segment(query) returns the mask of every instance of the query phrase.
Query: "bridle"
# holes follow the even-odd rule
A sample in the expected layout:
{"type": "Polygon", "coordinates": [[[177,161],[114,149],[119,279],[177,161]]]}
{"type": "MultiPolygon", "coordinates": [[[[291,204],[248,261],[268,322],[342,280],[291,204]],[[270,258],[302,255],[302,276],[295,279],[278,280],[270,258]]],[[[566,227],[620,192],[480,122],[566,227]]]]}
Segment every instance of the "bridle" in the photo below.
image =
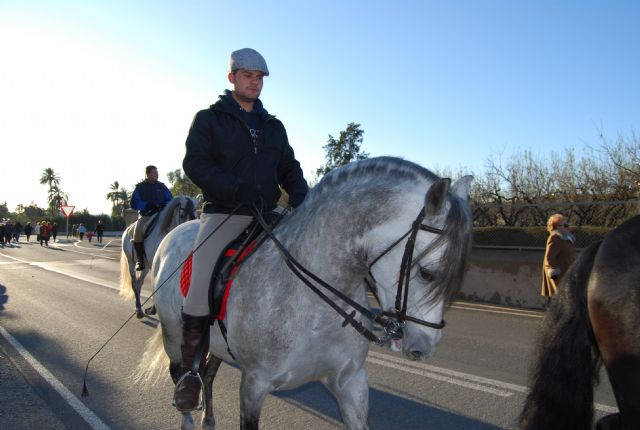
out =
{"type": "Polygon", "coordinates": [[[431,322],[407,315],[408,297],[410,277],[416,238],[418,231],[425,231],[441,235],[445,234],[443,230],[423,223],[425,216],[424,207],[419,213],[409,230],[397,240],[390,245],[369,264],[369,271],[364,280],[380,304],[376,286],[377,282],[371,271],[372,267],[407,237],[408,237],[401,262],[395,302],[395,307],[394,311],[385,311],[381,312],[381,316],[391,320],[389,324],[390,328],[389,333],[384,325],[385,332],[389,337],[389,339],[398,339],[402,337],[402,330],[407,320],[434,329],[443,329],[446,324],[443,319],[438,323],[431,322]]]}
{"type": "Polygon", "coordinates": [[[377,314],[363,306],[321,279],[299,263],[273,234],[270,228],[260,211],[255,206],[251,208],[255,218],[262,227],[267,235],[274,243],[290,269],[307,286],[344,318],[343,327],[350,325],[364,337],[378,345],[384,345],[390,340],[402,338],[405,320],[435,329],[442,329],[446,326],[444,319],[439,323],[430,322],[414,317],[406,315],[410,275],[416,238],[419,231],[425,231],[441,235],[445,234],[443,230],[423,223],[425,216],[424,207],[417,216],[410,229],[375,258],[369,266],[369,272],[365,280],[376,296],[375,279],[371,273],[371,267],[406,238],[407,240],[400,266],[400,271],[394,312],[387,311],[377,314]],[[384,334],[381,338],[374,334],[355,318],[356,312],[358,312],[368,319],[382,326],[384,334]],[[325,294],[316,284],[321,286],[355,309],[349,314],[325,294]],[[311,280],[315,281],[315,285],[311,280]]]}
{"type": "Polygon", "coordinates": [[[196,219],[195,210],[195,206],[192,199],[188,197],[185,197],[187,201],[186,205],[183,209],[182,205],[179,206],[180,214],[180,218],[182,219],[186,218],[187,222],[188,221],[196,219]]]}

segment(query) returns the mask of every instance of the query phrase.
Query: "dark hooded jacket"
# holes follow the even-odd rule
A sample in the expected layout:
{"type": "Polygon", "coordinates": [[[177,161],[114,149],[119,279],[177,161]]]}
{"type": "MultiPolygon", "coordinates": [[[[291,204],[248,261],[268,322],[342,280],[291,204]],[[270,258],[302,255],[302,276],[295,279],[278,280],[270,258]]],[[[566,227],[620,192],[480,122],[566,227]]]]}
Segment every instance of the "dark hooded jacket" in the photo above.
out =
{"type": "MultiPolygon", "coordinates": [[[[242,183],[252,184],[257,188],[263,200],[263,211],[270,211],[275,207],[281,194],[280,185],[289,193],[289,204],[295,207],[304,200],[308,187],[299,164],[289,143],[284,125],[262,107],[262,103],[258,100],[254,103],[253,116],[254,122],[259,125],[259,133],[255,133],[245,120],[250,113],[243,111],[228,90],[208,109],[199,111],[195,116],[186,141],[186,153],[183,163],[183,168],[187,176],[202,189],[205,203],[205,213],[229,213],[239,204],[238,189],[242,183]]],[[[249,209],[243,207],[236,213],[249,214],[249,209]]]]}

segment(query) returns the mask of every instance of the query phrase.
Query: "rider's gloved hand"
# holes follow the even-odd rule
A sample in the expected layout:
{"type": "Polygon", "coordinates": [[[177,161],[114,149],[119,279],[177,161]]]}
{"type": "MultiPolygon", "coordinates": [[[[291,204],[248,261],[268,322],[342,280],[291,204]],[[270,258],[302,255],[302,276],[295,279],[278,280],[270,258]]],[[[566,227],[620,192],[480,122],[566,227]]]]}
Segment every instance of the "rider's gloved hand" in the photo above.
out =
{"type": "Polygon", "coordinates": [[[288,202],[291,207],[296,208],[303,202],[305,198],[305,194],[294,194],[289,196],[289,200],[288,202]]]}
{"type": "Polygon", "coordinates": [[[260,202],[260,194],[257,188],[253,184],[247,183],[241,183],[238,188],[236,194],[237,200],[250,207],[254,205],[258,206],[260,202]]]}
{"type": "Polygon", "coordinates": [[[145,212],[150,213],[156,212],[159,209],[157,205],[152,203],[147,203],[145,210],[145,212]]]}

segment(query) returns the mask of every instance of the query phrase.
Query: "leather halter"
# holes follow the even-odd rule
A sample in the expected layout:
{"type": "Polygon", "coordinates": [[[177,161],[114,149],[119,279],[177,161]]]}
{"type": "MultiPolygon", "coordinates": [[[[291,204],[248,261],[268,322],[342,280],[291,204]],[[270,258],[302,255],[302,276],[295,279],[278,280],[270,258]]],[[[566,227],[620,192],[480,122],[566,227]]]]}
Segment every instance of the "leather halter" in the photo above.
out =
{"type": "MultiPolygon", "coordinates": [[[[422,223],[425,217],[424,207],[419,213],[410,230],[393,243],[370,264],[369,269],[407,236],[408,238],[400,268],[400,274],[396,299],[396,307],[395,312],[384,311],[378,315],[330,285],[308,270],[297,261],[274,235],[258,209],[252,206],[253,215],[257,220],[283,257],[287,265],[300,280],[344,318],[343,327],[350,325],[359,333],[369,340],[378,345],[385,345],[389,340],[402,338],[405,321],[409,321],[435,329],[442,329],[445,325],[444,319],[439,323],[430,322],[406,315],[409,281],[416,236],[419,230],[426,231],[442,235],[445,231],[422,223]],[[356,311],[368,319],[381,325],[385,334],[381,337],[376,336],[359,321],[355,319],[356,311]],[[356,309],[349,314],[322,292],[316,284],[331,292],[344,302],[356,309]],[[315,281],[316,285],[310,281],[315,281]]],[[[370,282],[375,280],[369,271],[366,281],[371,288],[370,282]]],[[[375,288],[371,290],[375,293],[375,288]]]]}

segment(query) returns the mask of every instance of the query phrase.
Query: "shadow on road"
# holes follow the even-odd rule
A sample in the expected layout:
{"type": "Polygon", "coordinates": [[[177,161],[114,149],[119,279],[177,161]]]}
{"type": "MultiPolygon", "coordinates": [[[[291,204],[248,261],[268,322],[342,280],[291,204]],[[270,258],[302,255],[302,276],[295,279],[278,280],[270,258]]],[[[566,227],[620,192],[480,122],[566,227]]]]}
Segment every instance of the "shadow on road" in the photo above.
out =
{"type": "Polygon", "coordinates": [[[7,290],[7,289],[4,285],[0,284],[0,311],[1,311],[5,309],[4,305],[8,302],[8,295],[6,294],[7,290]]]}
{"type": "MultiPolygon", "coordinates": [[[[496,430],[501,428],[471,418],[459,415],[422,403],[394,395],[378,389],[370,388],[370,409],[369,414],[371,427],[375,428],[392,430],[425,428],[455,430],[496,430]]],[[[322,384],[317,382],[308,384],[297,389],[273,393],[273,395],[301,406],[311,411],[317,415],[324,415],[334,420],[341,421],[338,405],[335,400],[322,384]]]]}

